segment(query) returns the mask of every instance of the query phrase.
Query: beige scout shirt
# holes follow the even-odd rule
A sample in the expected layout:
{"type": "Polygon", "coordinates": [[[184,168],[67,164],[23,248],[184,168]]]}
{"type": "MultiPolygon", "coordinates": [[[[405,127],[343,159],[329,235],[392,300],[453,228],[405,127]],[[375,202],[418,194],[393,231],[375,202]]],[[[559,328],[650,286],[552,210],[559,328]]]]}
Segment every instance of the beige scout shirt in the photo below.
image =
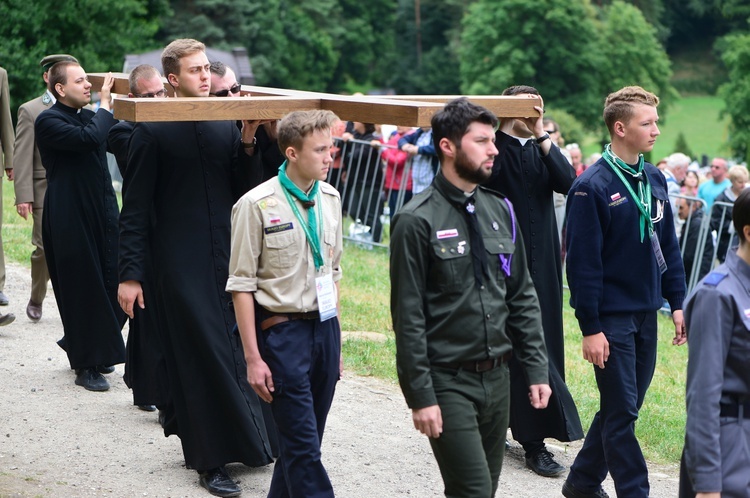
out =
{"type": "MultiPolygon", "coordinates": [[[[313,257],[305,234],[287,199],[276,176],[248,192],[235,204],[232,215],[231,251],[229,267],[229,276],[226,288],[227,292],[254,292],[255,300],[269,311],[279,313],[307,312],[318,310],[315,278],[331,273],[334,282],[340,280],[342,273],[340,264],[342,253],[341,199],[338,191],[327,183],[321,181],[316,202],[321,203],[323,223],[317,220],[324,264],[320,271],[316,271],[313,257]]],[[[307,222],[307,210],[293,196],[301,215],[307,222]]],[[[315,205],[316,215],[321,213],[315,205]]]]}

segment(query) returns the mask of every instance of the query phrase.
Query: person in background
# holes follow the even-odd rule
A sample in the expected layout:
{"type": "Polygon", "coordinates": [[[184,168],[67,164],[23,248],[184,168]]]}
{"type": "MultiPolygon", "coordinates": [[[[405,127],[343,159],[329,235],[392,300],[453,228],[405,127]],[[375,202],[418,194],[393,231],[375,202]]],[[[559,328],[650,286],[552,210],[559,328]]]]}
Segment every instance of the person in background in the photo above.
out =
{"type": "Polygon", "coordinates": [[[432,131],[430,127],[421,127],[414,132],[403,136],[398,142],[398,148],[412,156],[412,165],[411,169],[412,185],[412,194],[416,195],[428,187],[432,182],[439,168],[439,162],[432,136],[432,131]]]}
{"type": "Polygon", "coordinates": [[[700,184],[700,178],[697,172],[693,170],[688,170],[685,175],[685,178],[681,187],[680,192],[683,195],[691,197],[697,197],[699,184],[700,184]]]}
{"type": "MultiPolygon", "coordinates": [[[[262,168],[253,171],[245,187],[246,191],[275,176],[284,160],[283,156],[279,150],[276,133],[277,120],[264,121],[258,120],[242,120],[237,122],[238,128],[243,131],[243,136],[252,137],[255,145],[255,153],[260,155],[262,168]]],[[[241,97],[241,87],[232,68],[219,61],[213,61],[210,66],[211,74],[211,88],[209,96],[220,97],[241,97]]]]}
{"type": "Polygon", "coordinates": [[[710,179],[700,184],[698,191],[698,197],[702,199],[706,202],[706,209],[710,210],[715,198],[724,191],[731,186],[731,181],[727,178],[728,166],[726,159],[717,157],[712,160],[710,168],[710,179]]]}
{"type": "Polygon", "coordinates": [[[55,104],[36,118],[35,134],[47,180],[42,226],[43,246],[64,330],[64,337],[57,343],[67,354],[70,366],[76,373],[75,384],[91,391],[106,391],[111,387],[101,373],[113,373],[113,365],[125,362],[125,347],[121,331],[126,319],[117,301],[118,227],[118,206],[106,159],[107,134],[116,121],[110,111],[113,80],[111,73],[104,78],[100,108],[96,113],[86,108],[90,101],[91,85],[83,68],[75,61],[56,62],[48,71],[48,88],[56,99],[55,104]]]}
{"type": "MultiPolygon", "coordinates": [[[[126,356],[124,381],[133,392],[133,403],[141,410],[151,412],[167,405],[168,387],[166,379],[167,374],[161,347],[161,337],[156,307],[135,308],[133,318],[129,320],[129,331],[126,346],[126,356]]],[[[167,92],[161,75],[155,67],[147,64],[140,64],[129,73],[129,89],[128,98],[167,98],[167,92]]],[[[111,128],[108,135],[108,149],[115,157],[119,170],[124,181],[123,188],[127,188],[130,180],[127,169],[127,162],[130,139],[135,123],[128,121],[120,121],[111,128]]],[[[153,295],[153,264],[149,256],[142,282],[145,295],[153,295]]],[[[160,419],[165,416],[160,412],[160,419]]]]}
{"type": "Polygon", "coordinates": [[[679,498],[746,498],[749,492],[748,473],[750,466],[750,431],[747,426],[750,413],[750,370],[747,365],[750,348],[749,320],[750,296],[747,291],[750,286],[750,191],[745,190],[736,198],[732,214],[733,226],[739,238],[739,247],[728,252],[725,262],[713,271],[695,287],[685,302],[685,320],[689,345],[689,355],[687,367],[685,444],[681,460],[679,498]]]}
{"type": "MultiPolygon", "coordinates": [[[[718,232],[718,241],[717,258],[722,264],[725,260],[729,247],[730,241],[734,235],[731,222],[732,216],[732,207],[721,205],[714,205],[711,210],[710,230],[718,232]]],[[[714,202],[719,202],[727,204],[733,204],[741,193],[746,187],[748,180],[748,171],[746,167],[741,165],[735,165],[730,168],[728,172],[727,177],[730,182],[730,186],[717,196],[714,202]]]]}
{"type": "Polygon", "coordinates": [[[694,266],[698,265],[696,281],[701,279],[710,271],[713,261],[714,244],[712,236],[708,234],[705,238],[703,249],[699,254],[699,242],[703,220],[704,211],[700,202],[682,198],[677,198],[678,216],[685,224],[682,228],[679,239],[687,282],[691,283],[694,266]]]}
{"type": "Polygon", "coordinates": [[[355,220],[360,220],[362,224],[369,227],[373,242],[380,243],[382,235],[382,223],[380,219],[383,209],[382,189],[384,180],[383,168],[381,164],[379,148],[372,145],[379,145],[379,140],[376,136],[376,126],[370,123],[353,122],[353,133],[343,133],[342,139],[347,143],[344,153],[344,167],[346,171],[346,193],[344,210],[355,220]]]}
{"type": "Polygon", "coordinates": [[[401,138],[413,131],[410,127],[402,126],[398,126],[396,130],[385,143],[388,147],[383,147],[381,157],[386,165],[384,185],[388,202],[391,219],[400,207],[408,202],[412,197],[412,187],[413,183],[410,171],[406,171],[406,164],[409,157],[408,153],[399,149],[398,144],[401,138]]]}
{"type": "Polygon", "coordinates": [[[669,201],[671,206],[675,227],[676,235],[680,235],[684,218],[678,216],[678,209],[677,196],[681,194],[681,186],[685,178],[686,173],[691,160],[687,155],[677,152],[667,157],[667,162],[666,167],[661,170],[664,175],[667,182],[669,201]]]}

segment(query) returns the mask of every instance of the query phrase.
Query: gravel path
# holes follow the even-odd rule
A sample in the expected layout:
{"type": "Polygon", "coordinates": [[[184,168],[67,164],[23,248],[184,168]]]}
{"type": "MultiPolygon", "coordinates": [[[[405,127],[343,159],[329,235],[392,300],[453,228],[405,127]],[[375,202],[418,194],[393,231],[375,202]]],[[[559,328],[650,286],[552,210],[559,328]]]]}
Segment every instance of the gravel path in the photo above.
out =
{"type": "MultiPolygon", "coordinates": [[[[24,316],[29,291],[29,272],[19,265],[9,265],[5,291],[12,303],[1,311],[16,313],[16,322],[0,329],[0,497],[209,497],[199,485],[196,472],[184,468],[179,441],[176,437],[164,438],[155,413],[145,413],[132,406],[132,396],[122,380],[123,366],[118,364],[116,372],[108,377],[113,388],[104,393],[88,392],[75,385],[64,352],[54,343],[63,333],[52,290],[44,304],[44,318],[35,325],[24,316]]],[[[324,440],[323,457],[338,497],[348,498],[442,497],[441,480],[427,440],[413,429],[410,414],[396,385],[347,373],[339,384],[324,440]]],[[[559,497],[563,478],[541,478],[524,468],[521,448],[514,442],[500,478],[499,497],[559,497]]],[[[272,466],[252,470],[241,465],[229,465],[229,472],[241,485],[244,497],[264,497],[270,481],[272,466]]],[[[652,497],[677,496],[677,466],[663,467],[651,466],[652,497]]],[[[569,467],[581,443],[562,445],[553,441],[549,446],[560,462],[569,467]]],[[[614,497],[614,487],[609,479],[604,488],[614,497]]]]}

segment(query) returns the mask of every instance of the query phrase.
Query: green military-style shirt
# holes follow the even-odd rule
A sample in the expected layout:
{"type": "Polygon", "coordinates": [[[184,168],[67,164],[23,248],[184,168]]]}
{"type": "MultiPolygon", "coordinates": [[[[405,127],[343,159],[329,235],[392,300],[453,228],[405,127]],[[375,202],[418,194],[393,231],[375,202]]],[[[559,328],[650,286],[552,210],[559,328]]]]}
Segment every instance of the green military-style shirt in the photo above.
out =
{"type": "Polygon", "coordinates": [[[525,368],[529,384],[548,384],[548,366],[538,299],[528,272],[520,229],[514,226],[508,206],[500,194],[479,186],[474,193],[474,203],[489,265],[490,279],[484,278],[480,288],[475,283],[468,223],[465,211],[466,194],[439,174],[431,186],[399,211],[391,224],[391,310],[396,339],[398,377],[409,408],[416,409],[437,404],[430,373],[433,364],[483,360],[498,357],[512,350],[514,355],[525,368]],[[500,255],[511,256],[510,276],[506,276],[501,266],[500,255]]]}

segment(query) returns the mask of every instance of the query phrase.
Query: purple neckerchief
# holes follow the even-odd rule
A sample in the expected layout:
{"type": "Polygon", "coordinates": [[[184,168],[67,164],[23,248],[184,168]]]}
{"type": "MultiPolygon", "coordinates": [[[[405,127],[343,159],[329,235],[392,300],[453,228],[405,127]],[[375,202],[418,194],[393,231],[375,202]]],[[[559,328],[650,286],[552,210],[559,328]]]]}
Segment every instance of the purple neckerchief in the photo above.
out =
{"type": "MultiPolygon", "coordinates": [[[[499,254],[499,259],[501,268],[506,277],[510,277],[511,271],[512,253],[509,253],[507,256],[503,254],[499,254]]],[[[511,202],[507,198],[503,198],[508,206],[510,214],[511,219],[512,231],[512,241],[515,245],[516,234],[515,219],[513,207],[511,202]]]]}

